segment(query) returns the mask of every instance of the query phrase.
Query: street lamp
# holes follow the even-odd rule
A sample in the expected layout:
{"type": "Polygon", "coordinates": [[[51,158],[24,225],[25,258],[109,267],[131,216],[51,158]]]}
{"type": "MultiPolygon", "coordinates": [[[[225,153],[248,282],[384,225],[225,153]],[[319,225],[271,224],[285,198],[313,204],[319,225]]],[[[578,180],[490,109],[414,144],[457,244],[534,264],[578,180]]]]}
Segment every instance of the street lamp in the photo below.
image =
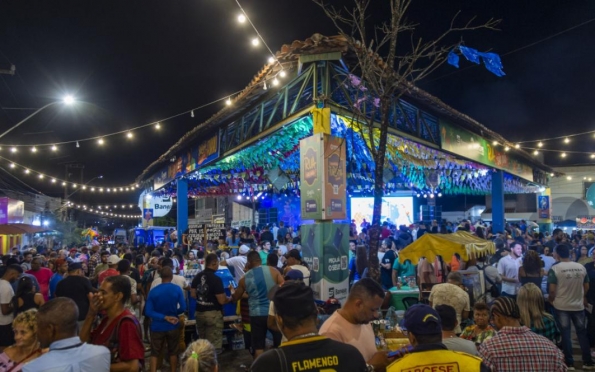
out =
{"type": "Polygon", "coordinates": [[[27,121],[40,112],[49,107],[60,103],[64,104],[68,106],[69,106],[76,102],[76,101],[73,96],[69,95],[66,95],[62,100],[58,101],[51,102],[38,109],[34,112],[21,121],[10,128],[0,135],[0,139],[6,135],[16,128],[23,124],[23,123],[27,121]]]}

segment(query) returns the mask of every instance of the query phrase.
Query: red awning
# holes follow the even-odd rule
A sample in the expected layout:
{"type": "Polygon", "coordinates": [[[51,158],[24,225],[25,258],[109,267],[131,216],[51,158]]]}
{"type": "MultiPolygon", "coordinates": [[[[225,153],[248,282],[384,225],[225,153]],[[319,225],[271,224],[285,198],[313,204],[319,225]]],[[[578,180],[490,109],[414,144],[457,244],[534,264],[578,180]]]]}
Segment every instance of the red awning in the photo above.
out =
{"type": "Polygon", "coordinates": [[[25,224],[8,224],[4,225],[0,225],[0,235],[11,235],[26,234],[30,234],[42,232],[51,231],[52,229],[46,227],[36,226],[25,224]]]}

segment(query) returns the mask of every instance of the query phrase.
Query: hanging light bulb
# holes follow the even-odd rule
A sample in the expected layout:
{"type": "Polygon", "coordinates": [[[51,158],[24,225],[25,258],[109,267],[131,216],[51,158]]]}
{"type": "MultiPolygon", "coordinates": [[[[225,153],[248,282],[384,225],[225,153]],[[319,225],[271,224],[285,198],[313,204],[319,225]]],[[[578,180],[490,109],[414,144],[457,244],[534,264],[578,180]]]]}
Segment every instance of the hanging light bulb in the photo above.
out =
{"type": "Polygon", "coordinates": [[[570,143],[570,140],[567,136],[564,140],[565,145],[566,144],[570,143]]]}
{"type": "Polygon", "coordinates": [[[495,146],[498,145],[498,141],[494,141],[491,143],[495,146]]]}
{"type": "Polygon", "coordinates": [[[277,78],[274,78],[272,82],[273,85],[276,86],[280,83],[279,82],[277,78]]]}
{"type": "Polygon", "coordinates": [[[155,124],[155,129],[159,130],[161,127],[160,123],[159,122],[155,124]]]}
{"type": "Polygon", "coordinates": [[[10,168],[15,168],[16,167],[15,163],[11,163],[10,166],[10,168]]]}
{"type": "Polygon", "coordinates": [[[73,188],[77,188],[77,184],[73,184],[72,186],[73,188]]]}
{"type": "Polygon", "coordinates": [[[79,148],[80,146],[78,141],[76,141],[76,147],[79,148]]]}
{"type": "Polygon", "coordinates": [[[572,180],[572,177],[571,176],[567,176],[567,180],[570,180],[568,181],[572,180]]]}
{"type": "Polygon", "coordinates": [[[104,140],[105,139],[102,138],[98,139],[98,143],[99,145],[103,145],[104,144],[104,140]]]}
{"type": "Polygon", "coordinates": [[[595,158],[595,154],[591,154],[590,157],[591,159],[595,158]]]}
{"type": "Polygon", "coordinates": [[[38,176],[41,180],[42,178],[43,180],[44,176],[43,174],[39,174],[39,176],[38,176]]]}
{"type": "Polygon", "coordinates": [[[260,44],[260,40],[257,38],[253,38],[251,42],[254,47],[255,45],[255,47],[259,45],[260,44]]]}
{"type": "Polygon", "coordinates": [[[51,181],[52,183],[56,183],[56,179],[52,179],[51,181]]]}
{"type": "Polygon", "coordinates": [[[66,182],[62,182],[61,186],[62,184],[62,186],[66,186],[66,182]]]}
{"type": "Polygon", "coordinates": [[[281,70],[279,74],[280,76],[280,77],[284,78],[286,75],[286,74],[285,70],[281,70]]]}
{"type": "Polygon", "coordinates": [[[16,147],[12,147],[11,150],[12,153],[16,153],[17,152],[17,148],[16,147]]]}
{"type": "Polygon", "coordinates": [[[536,149],[533,153],[534,156],[535,154],[535,156],[539,154],[539,153],[536,149]]]}
{"type": "Polygon", "coordinates": [[[272,64],[276,61],[274,57],[272,55],[270,58],[269,56],[268,63],[271,64],[272,64]]]}
{"type": "Polygon", "coordinates": [[[194,114],[194,110],[191,110],[191,117],[194,118],[195,117],[194,114]]]}
{"type": "Polygon", "coordinates": [[[25,169],[24,173],[27,174],[31,173],[30,172],[30,170],[29,169],[25,169]]]}
{"type": "Polygon", "coordinates": [[[561,155],[562,158],[564,158],[568,155],[564,152],[562,152],[561,155]]]}
{"type": "Polygon", "coordinates": [[[504,150],[507,152],[511,149],[510,148],[509,146],[505,146],[504,150]]]}
{"type": "Polygon", "coordinates": [[[54,144],[51,148],[52,151],[57,151],[57,146],[55,145],[54,144]]]}
{"type": "Polygon", "coordinates": [[[515,147],[517,149],[521,148],[520,147],[520,144],[516,144],[515,147]]]}
{"type": "Polygon", "coordinates": [[[269,89],[268,88],[265,80],[263,88],[265,90],[269,89]]]}
{"type": "Polygon", "coordinates": [[[131,138],[133,138],[133,136],[132,132],[128,132],[126,136],[130,139],[131,138]]]}
{"type": "Polygon", "coordinates": [[[37,148],[36,147],[32,147],[31,150],[34,154],[35,153],[37,152],[37,148]]]}
{"type": "Polygon", "coordinates": [[[536,145],[540,148],[543,147],[543,143],[541,142],[540,142],[536,145]]]}
{"type": "Polygon", "coordinates": [[[229,106],[232,104],[231,100],[229,97],[226,101],[226,105],[229,106]]]}
{"type": "Polygon", "coordinates": [[[245,23],[246,20],[246,16],[243,14],[239,14],[241,15],[238,15],[237,19],[239,23],[245,23]]]}

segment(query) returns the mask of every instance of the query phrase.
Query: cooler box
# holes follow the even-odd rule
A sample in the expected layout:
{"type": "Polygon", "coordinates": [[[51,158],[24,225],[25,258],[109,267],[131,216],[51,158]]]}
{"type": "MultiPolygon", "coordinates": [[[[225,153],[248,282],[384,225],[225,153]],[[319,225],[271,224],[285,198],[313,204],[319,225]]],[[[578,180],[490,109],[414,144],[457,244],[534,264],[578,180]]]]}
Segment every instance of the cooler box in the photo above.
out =
{"type": "Polygon", "coordinates": [[[402,286],[401,289],[394,287],[390,289],[391,297],[391,305],[397,310],[406,310],[402,300],[406,297],[412,297],[419,298],[419,288],[410,288],[407,286],[402,286]]]}
{"type": "MultiPolygon", "coordinates": [[[[231,296],[231,293],[229,289],[230,282],[234,288],[237,287],[237,283],[235,281],[228,268],[223,266],[220,266],[216,273],[217,276],[222,279],[225,292],[226,296],[231,296]]],[[[223,316],[236,316],[236,303],[229,303],[223,306],[223,316]]]]}

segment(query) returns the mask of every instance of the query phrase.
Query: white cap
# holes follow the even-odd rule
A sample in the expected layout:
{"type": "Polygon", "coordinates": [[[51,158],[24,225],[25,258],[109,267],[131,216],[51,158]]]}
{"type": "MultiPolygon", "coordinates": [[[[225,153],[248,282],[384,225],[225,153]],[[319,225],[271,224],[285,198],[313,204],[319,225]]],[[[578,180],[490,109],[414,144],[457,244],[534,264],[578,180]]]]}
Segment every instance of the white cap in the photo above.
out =
{"type": "Polygon", "coordinates": [[[239,249],[239,253],[242,254],[247,254],[250,250],[250,248],[246,245],[241,245],[239,249]]]}

